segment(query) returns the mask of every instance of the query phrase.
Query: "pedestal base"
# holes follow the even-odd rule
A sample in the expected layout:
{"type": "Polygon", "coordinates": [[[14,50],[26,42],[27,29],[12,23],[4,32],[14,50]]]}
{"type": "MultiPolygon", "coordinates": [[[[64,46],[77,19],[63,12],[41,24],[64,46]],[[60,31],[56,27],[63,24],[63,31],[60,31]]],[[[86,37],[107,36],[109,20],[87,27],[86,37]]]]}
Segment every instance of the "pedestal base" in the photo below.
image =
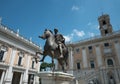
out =
{"type": "Polygon", "coordinates": [[[75,84],[75,83],[73,75],[61,72],[41,72],[37,75],[41,78],[41,83],[44,84],[75,84]]]}

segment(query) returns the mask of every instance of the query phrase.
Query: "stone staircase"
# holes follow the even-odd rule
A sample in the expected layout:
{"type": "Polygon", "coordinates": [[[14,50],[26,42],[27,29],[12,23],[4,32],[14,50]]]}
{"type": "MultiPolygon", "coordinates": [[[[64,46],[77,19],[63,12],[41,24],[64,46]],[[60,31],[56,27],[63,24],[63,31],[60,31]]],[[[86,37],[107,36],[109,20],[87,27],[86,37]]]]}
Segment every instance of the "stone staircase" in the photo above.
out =
{"type": "Polygon", "coordinates": [[[78,80],[78,83],[76,84],[111,84],[108,82],[113,81],[116,83],[114,84],[120,84],[120,67],[111,67],[109,68],[104,68],[96,70],[90,70],[76,71],[74,73],[75,78],[76,76],[76,80],[78,80]],[[109,79],[109,77],[107,77],[111,74],[108,72],[111,72],[112,73],[114,78],[113,79],[109,79]]]}
{"type": "Polygon", "coordinates": [[[96,70],[92,70],[88,72],[87,71],[85,72],[81,72],[77,73],[76,71],[77,74],[76,75],[74,74],[75,75],[77,80],[81,82],[77,84],[92,84],[89,82],[92,82],[96,84],[98,84],[98,82],[99,70],[94,71],[96,70]]]}

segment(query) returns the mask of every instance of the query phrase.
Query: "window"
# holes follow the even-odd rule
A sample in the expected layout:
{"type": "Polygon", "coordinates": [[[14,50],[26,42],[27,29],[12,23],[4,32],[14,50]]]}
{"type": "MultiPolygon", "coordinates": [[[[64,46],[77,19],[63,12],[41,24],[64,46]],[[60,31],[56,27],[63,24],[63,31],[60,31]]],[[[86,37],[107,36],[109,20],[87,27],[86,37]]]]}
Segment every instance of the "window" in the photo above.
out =
{"type": "Polygon", "coordinates": [[[91,68],[95,68],[94,61],[90,61],[90,64],[91,68]]]}
{"type": "Polygon", "coordinates": [[[79,48],[76,48],[76,49],[77,54],[80,50],[79,48]]]}
{"type": "Polygon", "coordinates": [[[103,24],[104,25],[106,25],[106,21],[104,19],[103,24]]]}
{"type": "Polygon", "coordinates": [[[4,60],[3,59],[3,58],[5,51],[1,50],[0,53],[0,61],[4,60]]]}
{"type": "Polygon", "coordinates": [[[112,59],[108,59],[107,62],[108,66],[113,66],[113,62],[112,59]]]}
{"type": "Polygon", "coordinates": [[[34,74],[29,74],[28,79],[28,84],[33,84],[34,82],[34,74]]]}
{"type": "Polygon", "coordinates": [[[92,46],[90,46],[88,47],[89,53],[92,53],[92,46]]]}
{"type": "Polygon", "coordinates": [[[104,43],[104,46],[107,47],[109,46],[109,43],[104,43]]]}
{"type": "Polygon", "coordinates": [[[5,61],[6,55],[5,54],[8,49],[7,46],[3,45],[1,45],[0,48],[0,60],[1,62],[5,61]]]}
{"type": "Polygon", "coordinates": [[[108,34],[108,30],[105,30],[105,35],[108,34]]]}
{"type": "Polygon", "coordinates": [[[34,65],[35,61],[33,59],[32,61],[32,69],[34,69],[34,65]]]}
{"type": "Polygon", "coordinates": [[[92,50],[92,46],[89,46],[88,49],[91,50],[92,50]]]}
{"type": "Polygon", "coordinates": [[[18,59],[18,66],[21,66],[22,65],[22,61],[24,56],[24,53],[22,51],[18,53],[19,58],[18,59]]]}
{"type": "Polygon", "coordinates": [[[22,61],[22,57],[20,56],[19,55],[18,65],[20,66],[22,61]]]}
{"type": "Polygon", "coordinates": [[[80,68],[80,63],[78,61],[77,66],[78,71],[80,68]]]}
{"type": "Polygon", "coordinates": [[[110,79],[113,79],[113,76],[110,76],[110,79]]]}

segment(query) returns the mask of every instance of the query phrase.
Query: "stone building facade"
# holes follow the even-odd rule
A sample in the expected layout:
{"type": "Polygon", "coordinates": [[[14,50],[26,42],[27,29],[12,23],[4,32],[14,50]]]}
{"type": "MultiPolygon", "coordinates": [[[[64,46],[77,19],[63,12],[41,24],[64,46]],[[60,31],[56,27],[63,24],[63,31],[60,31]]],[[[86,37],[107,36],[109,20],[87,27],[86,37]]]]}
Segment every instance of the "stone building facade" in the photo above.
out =
{"type": "Polygon", "coordinates": [[[17,33],[13,31],[7,27],[0,24],[0,84],[39,84],[39,77],[35,74],[39,72],[40,64],[41,63],[38,63],[36,64],[34,57],[36,53],[36,51],[40,51],[41,50],[39,46],[35,45],[32,41],[26,39],[19,35],[19,32],[17,32],[17,33]]]}
{"type": "Polygon", "coordinates": [[[120,30],[114,32],[112,26],[110,22],[110,18],[109,15],[105,14],[98,18],[99,25],[99,29],[101,33],[101,35],[99,36],[92,37],[88,39],[79,41],[80,42],[71,43],[67,44],[67,45],[69,49],[69,68],[68,73],[72,73],[75,76],[78,83],[79,84],[120,84],[120,30]]]}

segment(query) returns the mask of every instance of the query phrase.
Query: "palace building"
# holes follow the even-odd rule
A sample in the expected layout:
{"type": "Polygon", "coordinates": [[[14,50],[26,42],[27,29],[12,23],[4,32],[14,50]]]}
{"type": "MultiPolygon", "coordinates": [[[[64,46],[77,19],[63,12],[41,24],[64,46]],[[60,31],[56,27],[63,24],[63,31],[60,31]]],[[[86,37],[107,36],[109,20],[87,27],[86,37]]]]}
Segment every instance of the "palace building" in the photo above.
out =
{"type": "Polygon", "coordinates": [[[40,64],[41,63],[38,63],[36,64],[34,57],[36,53],[36,51],[41,51],[40,47],[35,44],[30,40],[25,39],[25,38],[20,35],[19,36],[19,32],[15,32],[10,29],[7,27],[1,24],[0,25],[0,84],[39,84],[39,77],[35,74],[39,72],[40,64]]]}
{"type": "MultiPolygon", "coordinates": [[[[120,30],[116,31],[114,31],[112,26],[110,22],[110,18],[109,15],[105,14],[98,17],[99,27],[99,28],[101,35],[92,37],[88,39],[75,42],[67,44],[69,52],[68,65],[69,63],[68,72],[74,75],[76,80],[76,84],[120,84],[120,30]]],[[[36,51],[41,51],[41,48],[35,44],[30,40],[28,40],[20,35],[19,32],[15,32],[0,23],[0,84],[39,84],[40,78],[36,75],[40,70],[40,63],[36,63],[34,58],[36,55],[36,51]]],[[[57,69],[61,68],[60,67],[58,63],[58,67],[55,68],[57,69]]]]}
{"type": "Polygon", "coordinates": [[[118,31],[114,31],[112,26],[110,22],[110,18],[109,15],[105,14],[103,15],[101,15],[98,19],[99,24],[99,28],[101,35],[99,36],[92,37],[88,39],[75,42],[67,44],[67,45],[69,49],[69,60],[68,58],[69,64],[69,68],[68,73],[70,73],[74,75],[75,76],[78,83],[79,84],[120,84],[120,30],[118,31]]]}

